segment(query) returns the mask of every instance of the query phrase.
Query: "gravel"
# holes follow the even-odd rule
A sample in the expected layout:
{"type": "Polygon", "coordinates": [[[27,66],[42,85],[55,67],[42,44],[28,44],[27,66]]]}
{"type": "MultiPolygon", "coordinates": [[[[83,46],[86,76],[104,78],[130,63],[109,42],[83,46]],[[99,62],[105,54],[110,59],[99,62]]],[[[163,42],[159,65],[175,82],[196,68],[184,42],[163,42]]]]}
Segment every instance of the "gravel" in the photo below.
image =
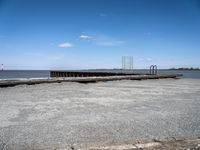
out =
{"type": "Polygon", "coordinates": [[[164,79],[160,80],[155,80],[133,81],[127,80],[119,81],[103,82],[86,84],[74,83],[59,83],[32,85],[22,85],[14,87],[0,88],[0,149],[53,149],[71,146],[79,147],[87,145],[105,145],[125,143],[130,143],[133,141],[144,139],[160,139],[168,137],[193,137],[200,136],[200,79],[164,79]]]}

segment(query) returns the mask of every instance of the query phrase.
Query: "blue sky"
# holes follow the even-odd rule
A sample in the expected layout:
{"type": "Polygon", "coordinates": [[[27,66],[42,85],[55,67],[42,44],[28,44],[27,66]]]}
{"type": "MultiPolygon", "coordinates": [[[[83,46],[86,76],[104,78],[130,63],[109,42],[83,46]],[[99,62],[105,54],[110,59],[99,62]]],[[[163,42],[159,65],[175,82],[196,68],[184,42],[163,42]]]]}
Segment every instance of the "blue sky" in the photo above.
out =
{"type": "Polygon", "coordinates": [[[78,69],[101,68],[121,68],[121,56],[133,56],[134,60],[134,68],[148,68],[152,64],[157,64],[159,68],[184,67],[200,67],[200,0],[0,0],[0,63],[4,63],[5,69],[78,69]]]}

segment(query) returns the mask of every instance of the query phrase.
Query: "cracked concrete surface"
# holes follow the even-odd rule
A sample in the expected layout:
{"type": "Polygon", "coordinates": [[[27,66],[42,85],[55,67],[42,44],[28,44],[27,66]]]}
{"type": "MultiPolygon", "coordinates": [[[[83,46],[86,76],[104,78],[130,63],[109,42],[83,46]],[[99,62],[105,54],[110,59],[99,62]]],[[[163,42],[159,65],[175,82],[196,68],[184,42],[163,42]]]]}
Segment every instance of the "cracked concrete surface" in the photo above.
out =
{"type": "Polygon", "coordinates": [[[165,79],[161,80],[155,80],[133,81],[128,80],[120,81],[103,82],[87,84],[73,83],[59,83],[35,85],[23,85],[14,87],[0,88],[0,149],[53,149],[67,147],[74,145],[77,147],[105,145],[120,144],[127,144],[137,140],[146,139],[173,137],[195,137],[200,135],[200,79],[165,79]]]}

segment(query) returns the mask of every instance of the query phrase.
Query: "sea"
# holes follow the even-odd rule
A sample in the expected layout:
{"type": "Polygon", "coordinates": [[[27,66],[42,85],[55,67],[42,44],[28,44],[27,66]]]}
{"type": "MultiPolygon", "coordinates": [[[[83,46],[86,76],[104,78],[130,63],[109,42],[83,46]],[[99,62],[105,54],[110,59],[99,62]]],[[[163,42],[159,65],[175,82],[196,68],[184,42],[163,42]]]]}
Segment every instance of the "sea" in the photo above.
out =
{"type": "MultiPolygon", "coordinates": [[[[0,71],[0,80],[22,80],[39,79],[46,79],[50,78],[50,71],[48,70],[2,70],[4,71],[0,71]]],[[[158,74],[183,74],[183,77],[181,78],[187,78],[200,79],[200,70],[174,70],[160,69],[162,70],[158,70],[158,74]]],[[[96,70],[81,70],[84,71],[97,71],[114,72],[120,72],[123,70],[111,69],[103,69],[99,70],[100,69],[96,70]]],[[[143,69],[137,69],[132,71],[135,73],[149,73],[149,70],[143,69]]]]}

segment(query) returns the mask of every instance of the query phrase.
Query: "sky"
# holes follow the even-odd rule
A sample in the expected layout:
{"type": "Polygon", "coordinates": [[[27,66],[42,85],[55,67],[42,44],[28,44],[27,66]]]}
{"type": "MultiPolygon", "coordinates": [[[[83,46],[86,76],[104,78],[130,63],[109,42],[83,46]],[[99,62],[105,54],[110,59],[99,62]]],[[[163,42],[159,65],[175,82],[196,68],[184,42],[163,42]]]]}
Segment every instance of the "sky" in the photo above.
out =
{"type": "Polygon", "coordinates": [[[78,69],[121,68],[121,56],[133,56],[133,67],[137,69],[142,68],[149,68],[150,65],[156,65],[161,69],[176,67],[200,67],[200,0],[0,0],[0,64],[4,64],[5,69],[51,70],[56,69],[78,69]]]}

